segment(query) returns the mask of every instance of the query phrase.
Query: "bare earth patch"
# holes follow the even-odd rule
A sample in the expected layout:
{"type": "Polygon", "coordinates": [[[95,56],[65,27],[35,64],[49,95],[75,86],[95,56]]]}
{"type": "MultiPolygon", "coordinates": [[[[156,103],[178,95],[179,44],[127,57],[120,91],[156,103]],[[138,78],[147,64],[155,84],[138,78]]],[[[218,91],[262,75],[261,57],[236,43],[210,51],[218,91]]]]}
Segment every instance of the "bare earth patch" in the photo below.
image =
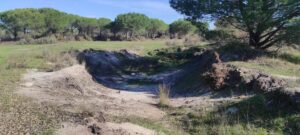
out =
{"type": "Polygon", "coordinates": [[[154,135],[158,134],[154,131],[129,123],[120,123],[122,124],[108,122],[106,123],[100,123],[87,126],[73,124],[71,123],[63,123],[63,128],[59,129],[56,133],[58,135],[91,135],[95,134],[112,135],[154,135]]]}
{"type": "MultiPolygon", "coordinates": [[[[66,112],[78,114],[85,112],[97,114],[101,114],[101,116],[89,115],[83,116],[79,118],[81,120],[69,121],[64,122],[61,127],[56,133],[60,135],[67,134],[73,135],[78,134],[82,135],[86,134],[125,135],[150,135],[157,134],[156,132],[130,123],[114,123],[106,120],[106,117],[113,116],[125,118],[130,117],[135,117],[148,119],[156,121],[161,121],[166,117],[166,113],[158,108],[156,105],[158,102],[158,97],[153,92],[153,90],[138,92],[125,91],[108,88],[94,81],[92,77],[82,65],[77,65],[53,72],[39,72],[31,70],[23,77],[22,82],[19,87],[17,93],[21,95],[35,99],[36,102],[54,105],[66,112]],[[98,120],[100,116],[102,120],[98,120]]],[[[185,107],[197,109],[201,108],[206,109],[225,102],[237,101],[248,97],[220,98],[213,98],[211,93],[207,93],[197,97],[186,97],[170,98],[170,106],[177,107],[185,107]]]]}
{"type": "MultiPolygon", "coordinates": [[[[164,117],[165,113],[153,105],[157,102],[154,94],[149,94],[145,92],[133,92],[121,91],[107,88],[93,81],[92,77],[90,75],[86,70],[84,66],[76,65],[56,72],[41,72],[31,71],[27,74],[24,77],[17,93],[34,99],[40,103],[50,103],[58,106],[68,112],[73,112],[73,113],[85,111],[92,112],[100,112],[105,115],[122,117],[131,116],[156,120],[162,119],[164,117]]],[[[132,124],[128,124],[101,123],[98,122],[97,125],[111,127],[109,128],[104,128],[100,131],[112,129],[112,134],[131,134],[132,131],[137,131],[136,133],[140,132],[144,135],[144,129],[138,126],[132,124]],[[114,131],[120,131],[119,133],[114,131]]],[[[76,125],[68,124],[67,128],[63,128],[58,132],[75,131],[79,130],[83,135],[84,133],[90,125],[86,124],[83,125],[75,124],[76,125]]],[[[149,133],[148,129],[145,133],[149,133]]]]}

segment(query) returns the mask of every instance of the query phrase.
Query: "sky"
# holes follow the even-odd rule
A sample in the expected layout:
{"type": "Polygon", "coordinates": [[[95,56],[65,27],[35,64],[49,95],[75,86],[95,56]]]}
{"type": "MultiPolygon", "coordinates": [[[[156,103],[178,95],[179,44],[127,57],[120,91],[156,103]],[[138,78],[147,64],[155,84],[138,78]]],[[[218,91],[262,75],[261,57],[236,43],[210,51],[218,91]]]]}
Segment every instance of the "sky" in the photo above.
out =
{"type": "Polygon", "coordinates": [[[87,17],[91,17],[96,18],[104,17],[109,18],[113,20],[119,14],[131,12],[143,13],[152,18],[158,18],[166,22],[166,23],[170,23],[178,19],[183,18],[183,16],[178,13],[173,9],[169,6],[169,0],[0,0],[0,12],[3,11],[19,8],[42,8],[47,7],[57,9],[65,12],[87,17]]]}

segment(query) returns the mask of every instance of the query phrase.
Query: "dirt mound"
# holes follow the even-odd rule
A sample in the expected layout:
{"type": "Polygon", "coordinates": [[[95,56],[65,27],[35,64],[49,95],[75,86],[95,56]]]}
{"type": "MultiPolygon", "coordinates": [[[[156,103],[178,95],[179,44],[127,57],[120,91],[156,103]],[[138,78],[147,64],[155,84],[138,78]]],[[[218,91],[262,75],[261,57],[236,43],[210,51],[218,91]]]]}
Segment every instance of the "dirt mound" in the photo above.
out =
{"type": "MultiPolygon", "coordinates": [[[[86,72],[84,67],[79,65],[76,65],[59,71],[53,72],[37,72],[31,71],[26,75],[23,77],[24,82],[22,85],[24,89],[30,90],[32,92],[38,94],[43,94],[43,92],[48,92],[52,94],[53,95],[62,96],[86,96],[90,95],[94,92],[98,92],[96,90],[100,88],[101,89],[100,85],[94,82],[91,76],[86,72]]],[[[27,91],[23,90],[25,91],[19,91],[20,93],[24,92],[25,95],[27,91]]]]}
{"type": "Polygon", "coordinates": [[[287,103],[291,104],[296,103],[300,104],[300,89],[296,88],[288,88],[287,81],[284,79],[276,77],[254,70],[239,68],[231,65],[220,63],[216,63],[218,64],[213,64],[212,69],[208,72],[204,74],[205,79],[212,89],[218,91],[229,89],[235,89],[237,90],[246,89],[250,92],[256,92],[266,94],[273,99],[283,104],[287,103]]]}
{"type": "Polygon", "coordinates": [[[287,83],[282,79],[276,78],[272,76],[259,72],[259,71],[241,68],[236,67],[231,65],[220,63],[215,63],[217,64],[213,64],[212,69],[208,72],[203,75],[206,79],[206,80],[214,90],[219,90],[229,88],[235,88],[241,86],[239,85],[243,85],[247,86],[247,89],[260,92],[267,92],[276,91],[285,88],[287,83]]]}
{"type": "Polygon", "coordinates": [[[271,76],[266,74],[261,73],[257,75],[254,75],[254,78],[252,82],[252,90],[259,90],[264,92],[268,92],[277,91],[285,88],[287,84],[285,81],[285,80],[277,78],[271,76]]]}
{"type": "Polygon", "coordinates": [[[47,102],[52,103],[61,107],[69,111],[74,112],[80,110],[89,110],[90,112],[102,110],[105,114],[119,116],[136,116],[144,118],[159,119],[164,116],[164,112],[156,108],[153,104],[157,103],[155,98],[154,100],[154,95],[142,92],[138,93],[123,91],[116,90],[105,87],[93,81],[93,77],[87,72],[84,66],[76,65],[59,71],[53,72],[36,72],[32,71],[25,75],[22,81],[23,82],[17,92],[18,93],[25,96],[34,98],[38,102],[47,102]]]}
{"type": "Polygon", "coordinates": [[[96,115],[94,115],[90,113],[82,113],[85,114],[81,119],[70,122],[66,122],[62,124],[62,127],[58,130],[57,130],[55,134],[58,135],[86,135],[136,135],[154,135],[157,133],[156,132],[139,126],[131,123],[118,123],[106,122],[103,116],[101,115],[100,117],[96,115]]]}
{"type": "Polygon", "coordinates": [[[95,50],[91,49],[89,50],[85,50],[77,56],[79,63],[81,63],[85,62],[88,69],[92,74],[92,75],[96,74],[99,76],[118,76],[122,74],[131,74],[129,73],[128,73],[126,68],[137,67],[145,67],[145,68],[155,61],[152,61],[132,53],[130,53],[126,50],[121,50],[117,52],[115,51],[107,51],[95,50]]]}
{"type": "Polygon", "coordinates": [[[75,120],[69,120],[64,123],[62,128],[56,134],[98,134],[117,135],[121,134],[128,135],[134,134],[149,135],[156,134],[152,131],[133,124],[127,123],[118,124],[105,121],[107,116],[128,117],[137,117],[155,120],[159,120],[164,117],[165,113],[153,105],[157,102],[153,94],[143,93],[137,93],[110,89],[99,84],[94,81],[92,76],[87,72],[84,66],[80,65],[74,65],[76,66],[69,67],[59,71],[51,72],[41,72],[31,71],[27,74],[24,77],[17,93],[35,99],[36,102],[41,103],[46,103],[54,105],[68,113],[72,114],[84,111],[89,112],[79,116],[75,116],[75,120]],[[101,115],[92,115],[94,114],[98,114],[99,110],[101,115]]]}
{"type": "Polygon", "coordinates": [[[156,135],[158,134],[154,131],[144,128],[140,126],[129,123],[120,123],[122,124],[116,123],[101,123],[89,125],[88,127],[84,125],[78,125],[70,123],[64,123],[63,126],[64,127],[60,129],[54,134],[59,135],[156,135]]]}

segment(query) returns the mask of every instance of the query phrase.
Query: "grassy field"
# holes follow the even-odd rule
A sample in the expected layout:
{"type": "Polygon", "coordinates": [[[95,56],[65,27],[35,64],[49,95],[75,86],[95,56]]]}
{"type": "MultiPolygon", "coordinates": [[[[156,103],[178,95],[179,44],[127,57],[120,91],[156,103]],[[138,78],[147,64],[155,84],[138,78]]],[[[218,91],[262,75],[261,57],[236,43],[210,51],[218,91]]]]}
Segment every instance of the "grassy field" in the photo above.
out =
{"type": "Polygon", "coordinates": [[[36,104],[29,99],[17,96],[14,92],[20,80],[21,76],[25,73],[27,69],[43,69],[51,67],[48,63],[53,59],[58,61],[62,59],[55,57],[60,57],[60,53],[65,51],[78,49],[79,50],[87,49],[91,48],[96,49],[112,50],[127,49],[133,50],[141,54],[159,48],[165,47],[165,41],[137,41],[135,42],[66,42],[48,45],[22,45],[4,44],[0,44],[0,115],[0,128],[1,134],[18,134],[22,133],[37,134],[50,134],[54,131],[52,130],[58,122],[54,117],[58,117],[54,108],[44,108],[40,105],[36,104]]]}

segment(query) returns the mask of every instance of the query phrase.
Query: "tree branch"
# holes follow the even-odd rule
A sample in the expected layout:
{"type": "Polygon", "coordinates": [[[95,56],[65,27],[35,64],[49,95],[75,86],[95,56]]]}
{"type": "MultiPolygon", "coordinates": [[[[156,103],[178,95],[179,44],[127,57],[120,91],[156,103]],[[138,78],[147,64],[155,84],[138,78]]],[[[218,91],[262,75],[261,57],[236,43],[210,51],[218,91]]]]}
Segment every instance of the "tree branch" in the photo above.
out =
{"type": "Polygon", "coordinates": [[[271,39],[269,42],[270,43],[263,45],[265,46],[259,47],[262,49],[266,49],[272,46],[277,42],[278,42],[283,38],[277,38],[277,39],[272,41],[271,39]]]}

